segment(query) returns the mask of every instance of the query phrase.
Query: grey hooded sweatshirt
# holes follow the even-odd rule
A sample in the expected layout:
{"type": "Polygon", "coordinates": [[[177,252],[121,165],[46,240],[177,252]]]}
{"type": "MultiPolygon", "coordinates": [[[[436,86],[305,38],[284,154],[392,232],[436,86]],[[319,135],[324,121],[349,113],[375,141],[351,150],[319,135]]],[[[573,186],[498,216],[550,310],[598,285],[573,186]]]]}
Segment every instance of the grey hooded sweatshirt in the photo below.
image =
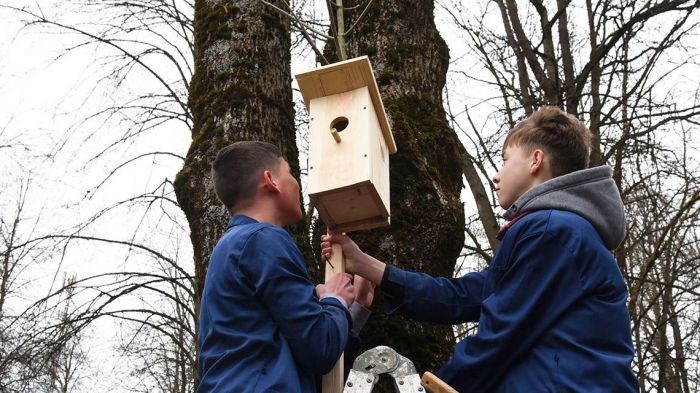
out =
{"type": "Polygon", "coordinates": [[[613,250],[621,244],[625,236],[626,223],[623,203],[616,185],[612,178],[612,169],[607,165],[582,170],[556,177],[530,189],[517,199],[504,215],[507,220],[511,220],[526,211],[553,209],[573,212],[588,220],[595,228],[605,243],[608,249],[613,250]]]}

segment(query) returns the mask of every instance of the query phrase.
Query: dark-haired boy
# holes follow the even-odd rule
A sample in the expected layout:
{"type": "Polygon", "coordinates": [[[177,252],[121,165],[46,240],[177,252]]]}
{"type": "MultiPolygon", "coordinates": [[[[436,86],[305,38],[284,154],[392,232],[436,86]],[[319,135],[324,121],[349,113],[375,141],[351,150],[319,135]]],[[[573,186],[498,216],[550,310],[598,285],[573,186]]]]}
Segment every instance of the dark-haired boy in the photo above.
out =
{"type": "Polygon", "coordinates": [[[629,316],[626,305],[628,291],[611,251],[624,240],[625,220],[621,198],[607,166],[588,169],[591,132],[575,118],[555,107],[543,107],[512,129],[504,142],[503,166],[493,179],[500,204],[509,222],[499,232],[500,244],[489,266],[484,270],[453,279],[436,278],[391,267],[365,254],[348,237],[335,235],[322,239],[322,253],[327,257],[331,255],[330,242],[340,243],[347,259],[347,270],[361,275],[378,284],[387,295],[387,312],[402,314],[417,320],[454,324],[478,320],[478,331],[457,344],[453,356],[436,374],[461,392],[637,392],[638,384],[630,365],[634,356],[629,316]]]}
{"type": "MultiPolygon", "coordinates": [[[[277,146],[263,142],[247,141],[234,143],[219,152],[212,166],[212,175],[215,191],[231,215],[226,231],[212,252],[201,302],[198,343],[199,351],[198,369],[200,377],[198,392],[314,392],[321,375],[330,371],[346,346],[352,321],[348,306],[356,313],[362,313],[361,307],[354,303],[355,293],[349,274],[336,274],[325,284],[314,287],[310,280],[302,254],[284,227],[298,222],[302,217],[299,185],[277,146]]],[[[358,279],[358,300],[368,307],[371,302],[372,287],[358,279]]]]}

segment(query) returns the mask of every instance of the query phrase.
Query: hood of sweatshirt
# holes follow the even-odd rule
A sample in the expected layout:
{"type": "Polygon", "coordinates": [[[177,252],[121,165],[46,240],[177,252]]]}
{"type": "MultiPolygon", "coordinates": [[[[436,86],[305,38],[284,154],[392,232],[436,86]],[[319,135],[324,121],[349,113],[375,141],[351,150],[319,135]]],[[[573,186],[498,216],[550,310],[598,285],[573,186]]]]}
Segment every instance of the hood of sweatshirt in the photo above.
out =
{"type": "Polygon", "coordinates": [[[583,217],[590,222],[601,236],[608,249],[614,250],[624,241],[626,225],[624,207],[617,187],[612,178],[612,169],[606,165],[574,172],[551,179],[525,192],[506,212],[504,216],[507,220],[511,220],[526,211],[553,209],[573,212],[583,217]]]}

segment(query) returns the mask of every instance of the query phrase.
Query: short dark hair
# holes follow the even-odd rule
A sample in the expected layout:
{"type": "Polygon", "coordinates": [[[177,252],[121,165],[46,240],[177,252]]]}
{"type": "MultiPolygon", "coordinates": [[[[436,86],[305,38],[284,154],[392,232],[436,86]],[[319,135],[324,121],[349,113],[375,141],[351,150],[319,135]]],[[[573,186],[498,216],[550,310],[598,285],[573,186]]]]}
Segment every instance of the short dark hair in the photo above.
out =
{"type": "Polygon", "coordinates": [[[283,157],[278,147],[270,143],[258,141],[240,141],[227,146],[219,151],[212,165],[211,171],[215,193],[231,214],[240,209],[247,207],[255,193],[258,180],[264,170],[278,171],[280,161],[283,157]]]}
{"type": "Polygon", "coordinates": [[[514,128],[510,130],[504,142],[503,149],[511,145],[522,146],[531,150],[538,148],[545,150],[551,157],[552,176],[556,177],[589,167],[590,161],[591,140],[593,136],[590,130],[574,116],[555,106],[543,106],[527,118],[517,124],[514,128]]]}

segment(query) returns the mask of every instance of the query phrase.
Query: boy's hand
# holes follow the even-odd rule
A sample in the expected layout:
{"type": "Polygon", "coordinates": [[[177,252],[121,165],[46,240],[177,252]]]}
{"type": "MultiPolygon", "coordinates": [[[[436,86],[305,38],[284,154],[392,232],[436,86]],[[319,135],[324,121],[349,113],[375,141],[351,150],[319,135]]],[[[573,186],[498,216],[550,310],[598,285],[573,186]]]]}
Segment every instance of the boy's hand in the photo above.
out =
{"type": "Polygon", "coordinates": [[[355,301],[361,305],[366,308],[370,308],[372,304],[376,285],[370,281],[358,275],[354,275],[354,284],[356,295],[355,301]]]}
{"type": "Polygon", "coordinates": [[[364,253],[361,250],[349,237],[343,234],[332,234],[330,235],[321,235],[321,254],[323,258],[330,259],[333,254],[332,244],[339,244],[341,247],[346,260],[345,270],[351,273],[355,273],[355,261],[359,260],[364,253]]]}
{"type": "Polygon", "coordinates": [[[348,236],[344,235],[333,234],[331,235],[322,235],[321,240],[321,254],[323,258],[330,259],[333,254],[332,244],[339,244],[342,248],[343,253],[345,256],[345,270],[350,273],[358,274],[376,285],[380,284],[386,268],[386,264],[369,255],[365,254],[348,236]]]}
{"type": "Polygon", "coordinates": [[[333,295],[338,296],[346,302],[347,307],[351,306],[355,298],[355,289],[352,284],[352,276],[347,273],[337,273],[330,278],[325,284],[320,284],[316,286],[316,292],[319,298],[323,298],[324,296],[333,295]]]}

